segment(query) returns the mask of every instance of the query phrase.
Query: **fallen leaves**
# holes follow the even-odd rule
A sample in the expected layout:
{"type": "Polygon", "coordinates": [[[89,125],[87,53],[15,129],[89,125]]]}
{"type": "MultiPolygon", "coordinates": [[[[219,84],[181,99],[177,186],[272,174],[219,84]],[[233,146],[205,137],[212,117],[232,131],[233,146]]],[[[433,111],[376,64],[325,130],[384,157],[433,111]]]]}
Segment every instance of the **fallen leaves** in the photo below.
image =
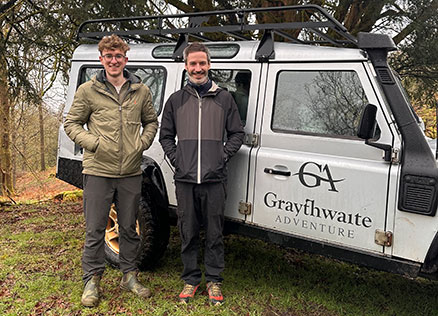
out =
{"type": "Polygon", "coordinates": [[[52,310],[66,310],[70,309],[71,305],[72,305],[71,302],[66,302],[64,298],[57,296],[52,295],[44,300],[45,301],[40,301],[36,302],[35,306],[31,313],[29,314],[32,316],[42,316],[47,315],[48,312],[52,310]]]}
{"type": "Polygon", "coordinates": [[[47,200],[51,199],[60,192],[77,190],[77,188],[55,177],[56,167],[53,167],[43,172],[35,173],[28,172],[22,174],[17,177],[16,186],[15,190],[17,194],[13,198],[18,203],[32,200],[36,201],[47,200]]]}

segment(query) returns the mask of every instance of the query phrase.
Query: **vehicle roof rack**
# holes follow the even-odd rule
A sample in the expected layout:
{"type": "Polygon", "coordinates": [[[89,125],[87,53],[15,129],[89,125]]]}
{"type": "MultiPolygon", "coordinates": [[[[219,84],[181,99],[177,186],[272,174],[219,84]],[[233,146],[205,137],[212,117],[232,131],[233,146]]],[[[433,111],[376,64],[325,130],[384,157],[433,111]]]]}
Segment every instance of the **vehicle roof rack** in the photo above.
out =
{"type": "Polygon", "coordinates": [[[357,39],[347,31],[345,27],[325,10],[317,5],[295,5],[291,6],[260,8],[227,10],[152,16],[140,16],[117,18],[96,19],[83,22],[78,29],[77,38],[98,41],[103,37],[112,34],[117,34],[128,41],[145,42],[155,42],[159,41],[176,42],[173,58],[178,61],[183,59],[182,53],[190,39],[205,42],[231,40],[247,41],[261,38],[256,54],[256,58],[261,61],[275,58],[274,43],[276,37],[286,41],[295,43],[306,44],[340,46],[357,46],[357,39]],[[257,16],[270,13],[274,15],[281,12],[288,15],[295,14],[301,14],[307,21],[291,22],[254,23],[257,16]],[[185,26],[176,28],[175,23],[185,26]]]}

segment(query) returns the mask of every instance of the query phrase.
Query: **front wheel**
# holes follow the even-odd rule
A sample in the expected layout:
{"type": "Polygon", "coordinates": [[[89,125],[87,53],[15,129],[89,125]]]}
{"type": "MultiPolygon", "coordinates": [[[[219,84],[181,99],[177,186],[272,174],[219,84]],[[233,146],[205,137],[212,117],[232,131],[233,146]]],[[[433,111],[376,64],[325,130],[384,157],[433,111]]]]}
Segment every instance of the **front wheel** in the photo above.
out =
{"type": "MultiPolygon", "coordinates": [[[[145,270],[153,268],[162,256],[167,247],[169,238],[170,231],[167,204],[167,200],[153,182],[148,177],[144,177],[142,184],[142,198],[141,196],[137,224],[137,232],[140,236],[140,242],[137,254],[137,265],[140,270],[145,270]]],[[[105,235],[105,258],[108,263],[115,267],[119,267],[119,253],[117,213],[116,209],[112,208],[109,217],[105,235]]]]}

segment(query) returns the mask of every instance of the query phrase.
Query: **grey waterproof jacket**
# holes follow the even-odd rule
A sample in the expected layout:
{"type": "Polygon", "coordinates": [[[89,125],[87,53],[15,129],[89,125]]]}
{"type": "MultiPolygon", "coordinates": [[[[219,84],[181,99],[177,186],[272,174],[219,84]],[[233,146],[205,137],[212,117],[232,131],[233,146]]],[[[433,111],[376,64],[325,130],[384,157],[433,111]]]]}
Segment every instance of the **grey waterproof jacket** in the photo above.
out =
{"type": "Polygon", "coordinates": [[[242,144],[244,136],[244,132],[237,107],[233,98],[229,92],[220,88],[213,82],[212,87],[204,96],[200,97],[194,88],[189,85],[171,95],[166,103],[162,116],[159,140],[167,157],[175,168],[174,179],[178,181],[194,183],[217,182],[225,180],[227,176],[226,163],[238,150],[242,144]],[[178,138],[178,143],[174,137],[178,138]]]}
{"type": "Polygon", "coordinates": [[[120,98],[105,82],[106,78],[103,70],[89,81],[81,85],[76,92],[73,103],[64,123],[65,132],[73,141],[85,149],[83,160],[83,173],[92,175],[117,178],[141,174],[140,165],[143,151],[147,149],[152,143],[158,127],[156,112],[152,104],[150,89],[142,83],[139,78],[125,70],[124,75],[127,80],[120,91],[120,98]],[[83,128],[85,123],[88,129],[83,128]],[[143,132],[139,132],[143,126],[143,132]]]}

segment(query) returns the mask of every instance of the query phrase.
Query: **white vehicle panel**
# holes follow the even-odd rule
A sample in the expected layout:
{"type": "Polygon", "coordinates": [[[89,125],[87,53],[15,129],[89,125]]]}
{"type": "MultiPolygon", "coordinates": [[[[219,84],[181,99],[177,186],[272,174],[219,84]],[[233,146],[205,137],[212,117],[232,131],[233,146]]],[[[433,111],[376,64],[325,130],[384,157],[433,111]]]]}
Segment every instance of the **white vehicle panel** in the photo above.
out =
{"type": "MultiPolygon", "coordinates": [[[[271,120],[275,101],[276,80],[282,71],[352,71],[357,74],[369,103],[379,105],[362,63],[341,64],[333,63],[326,64],[270,64],[265,97],[265,106],[260,125],[261,143],[257,153],[255,171],[255,189],[253,198],[254,210],[252,218],[248,220],[255,224],[290,234],[382,254],[385,247],[375,244],[375,230],[385,230],[386,221],[388,188],[390,183],[395,180],[396,173],[389,177],[391,164],[382,159],[383,151],[369,146],[357,138],[326,137],[322,135],[303,135],[272,130],[271,120]],[[275,175],[277,171],[290,172],[290,175],[275,175]]],[[[386,124],[384,115],[379,111],[378,120],[381,131],[378,143],[393,142],[393,133],[386,124]]]]}
{"type": "Polygon", "coordinates": [[[382,251],[382,247],[374,243],[374,233],[376,229],[383,229],[385,214],[385,199],[387,180],[387,168],[376,162],[353,159],[344,159],[337,156],[327,156],[268,148],[263,148],[259,151],[257,160],[256,185],[253,222],[263,226],[287,233],[370,250],[378,252],[382,251]],[[264,167],[282,168],[291,171],[291,176],[272,175],[264,172],[264,167]],[[371,188],[375,194],[367,195],[371,188]],[[366,183],[374,183],[370,188],[366,183]],[[328,181],[331,176],[333,183],[328,181]]]}
{"type": "Polygon", "coordinates": [[[394,256],[409,259],[413,261],[423,262],[431,244],[438,230],[438,216],[431,217],[418,214],[410,213],[397,210],[394,219],[394,239],[393,254],[394,256]]]}
{"type": "MultiPolygon", "coordinates": [[[[59,130],[58,137],[58,158],[65,158],[74,160],[78,160],[82,161],[82,154],[79,150],[79,153],[74,143],[66,134],[64,130],[63,125],[61,125],[59,130]]],[[[67,93],[65,106],[63,110],[63,122],[66,116],[69,111],[72,104],[77,87],[75,85],[69,84],[67,93]]],[[[83,64],[73,62],[71,67],[70,74],[70,82],[78,82],[79,73],[81,68],[83,64]]]]}
{"type": "MultiPolygon", "coordinates": [[[[239,213],[239,202],[247,200],[248,177],[249,169],[249,160],[252,146],[243,144],[239,150],[230,160],[227,166],[228,171],[227,186],[227,195],[225,209],[225,216],[229,218],[242,220],[245,219],[245,215],[239,213]]],[[[248,106],[248,110],[244,127],[245,134],[252,134],[254,130],[255,115],[257,111],[258,85],[261,67],[259,63],[241,63],[237,64],[212,62],[212,69],[216,69],[251,70],[251,83],[249,91],[248,106]]]]}

